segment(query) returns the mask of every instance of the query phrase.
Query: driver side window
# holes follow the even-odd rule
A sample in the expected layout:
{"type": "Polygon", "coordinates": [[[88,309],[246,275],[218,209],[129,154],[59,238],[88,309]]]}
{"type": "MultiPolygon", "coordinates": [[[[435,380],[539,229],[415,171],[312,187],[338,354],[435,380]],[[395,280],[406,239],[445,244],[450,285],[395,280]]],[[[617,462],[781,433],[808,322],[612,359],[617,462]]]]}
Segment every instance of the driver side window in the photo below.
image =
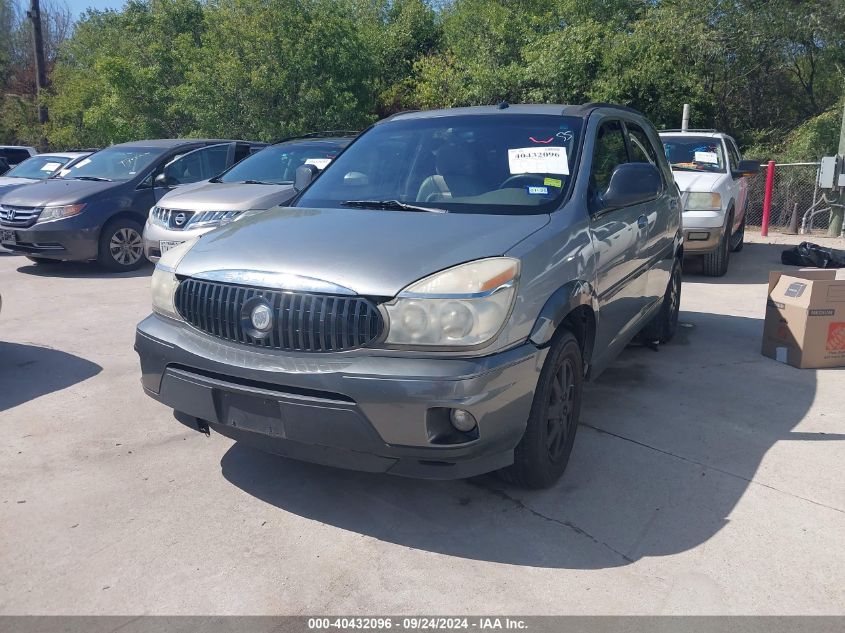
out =
{"type": "Polygon", "coordinates": [[[619,165],[628,162],[628,158],[623,130],[620,121],[608,121],[601,124],[597,133],[591,171],[590,183],[595,194],[602,194],[607,190],[613,170],[619,165]]]}

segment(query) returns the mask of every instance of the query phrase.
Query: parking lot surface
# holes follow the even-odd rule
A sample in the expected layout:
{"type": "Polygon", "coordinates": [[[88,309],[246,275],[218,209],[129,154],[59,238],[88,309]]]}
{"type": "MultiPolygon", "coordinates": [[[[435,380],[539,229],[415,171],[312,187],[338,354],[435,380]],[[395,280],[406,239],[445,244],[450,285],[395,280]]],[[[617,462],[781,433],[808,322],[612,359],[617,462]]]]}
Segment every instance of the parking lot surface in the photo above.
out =
{"type": "Polygon", "coordinates": [[[733,257],[728,275],[720,280],[699,276],[691,265],[685,276],[678,340],[656,351],[632,345],[585,393],[581,424],[568,471],[557,487],[536,493],[515,489],[491,475],[469,481],[429,482],[336,470],[266,455],[214,434],[209,439],[174,422],[171,412],[142,393],[133,341],[135,324],[149,312],[149,267],[128,275],[112,275],[82,264],[34,266],[25,258],[0,250],[0,431],[0,613],[5,614],[629,614],[845,614],[845,370],[797,370],[759,355],[768,270],[779,269],[782,246],[758,240],[733,257]]]}

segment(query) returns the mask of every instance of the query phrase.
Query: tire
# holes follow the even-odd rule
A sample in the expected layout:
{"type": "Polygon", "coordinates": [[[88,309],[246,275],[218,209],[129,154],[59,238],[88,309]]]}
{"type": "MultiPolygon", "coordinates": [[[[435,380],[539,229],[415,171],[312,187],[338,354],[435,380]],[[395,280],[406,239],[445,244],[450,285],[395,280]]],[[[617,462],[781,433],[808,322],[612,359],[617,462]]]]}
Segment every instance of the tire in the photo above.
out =
{"type": "Polygon", "coordinates": [[[565,471],[576,435],[582,394],[583,376],[582,350],[573,334],[567,330],[562,329],[556,334],[540,374],[525,432],[514,452],[514,464],[498,472],[504,480],[522,487],[537,489],[549,487],[557,482],[565,471]]]}
{"type": "Polygon", "coordinates": [[[669,343],[674,337],[677,330],[682,283],[682,263],[680,258],[675,260],[668,285],[659,311],[642,330],[642,338],[649,343],[657,341],[662,344],[669,343]]]}
{"type": "Polygon", "coordinates": [[[25,257],[36,265],[48,265],[60,263],[61,261],[48,258],[44,258],[31,256],[27,256],[25,257]]]}
{"type": "Polygon", "coordinates": [[[746,220],[745,216],[744,216],[740,226],[737,231],[734,235],[732,241],[732,252],[736,253],[742,251],[744,246],[744,237],[746,225],[746,220]]]}
{"type": "Polygon", "coordinates": [[[119,218],[106,224],[100,234],[97,259],[99,265],[111,271],[120,272],[135,270],[145,263],[141,224],[129,218],[119,218]]]}
{"type": "Polygon", "coordinates": [[[731,247],[731,230],[733,219],[729,216],[727,226],[716,250],[704,256],[703,265],[703,271],[704,275],[712,277],[720,277],[725,275],[728,269],[731,247]]]}

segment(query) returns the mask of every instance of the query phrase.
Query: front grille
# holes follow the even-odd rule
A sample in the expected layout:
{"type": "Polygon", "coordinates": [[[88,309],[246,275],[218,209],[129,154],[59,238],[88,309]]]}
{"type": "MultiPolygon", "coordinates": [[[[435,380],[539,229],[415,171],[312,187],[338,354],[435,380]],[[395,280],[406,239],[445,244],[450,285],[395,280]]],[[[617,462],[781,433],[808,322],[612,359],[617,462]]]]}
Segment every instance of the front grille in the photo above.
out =
{"type": "Polygon", "coordinates": [[[179,284],[175,297],[176,308],[183,319],[198,329],[221,339],[272,349],[306,352],[336,352],[362,347],[379,338],[384,330],[384,319],[375,304],[366,298],[270,290],[187,278],[179,284]],[[273,317],[273,328],[264,336],[255,336],[250,322],[251,310],[260,298],[270,306],[273,317]]]}
{"type": "Polygon", "coordinates": [[[237,211],[195,211],[165,208],[156,206],[151,210],[151,217],[157,223],[170,229],[183,230],[213,226],[234,220],[241,212],[237,211]]]}
{"type": "Polygon", "coordinates": [[[35,223],[42,210],[40,207],[25,207],[9,205],[0,206],[0,223],[7,226],[24,227],[29,227],[35,223]]]}

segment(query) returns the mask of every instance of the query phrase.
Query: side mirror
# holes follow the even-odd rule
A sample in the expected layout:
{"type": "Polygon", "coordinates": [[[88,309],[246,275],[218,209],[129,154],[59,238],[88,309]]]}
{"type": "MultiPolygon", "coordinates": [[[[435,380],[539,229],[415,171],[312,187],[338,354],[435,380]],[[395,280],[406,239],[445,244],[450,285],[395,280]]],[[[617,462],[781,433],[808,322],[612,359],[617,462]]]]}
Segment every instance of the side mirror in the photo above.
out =
{"type": "Polygon", "coordinates": [[[737,169],[733,171],[733,176],[736,178],[756,175],[760,170],[760,162],[755,160],[740,160],[737,166],[737,169]]]}
{"type": "Polygon", "coordinates": [[[649,163],[626,163],[617,166],[612,173],[607,191],[601,197],[601,210],[608,210],[631,206],[653,200],[658,196],[663,185],[659,171],[655,166],[649,163]]]}
{"type": "Polygon", "coordinates": [[[170,188],[170,181],[166,174],[163,172],[157,175],[154,179],[154,186],[159,187],[170,188]]]}
{"type": "Polygon", "coordinates": [[[296,168],[294,180],[294,189],[298,192],[306,188],[314,179],[320,170],[314,164],[304,164],[296,168]]]}

